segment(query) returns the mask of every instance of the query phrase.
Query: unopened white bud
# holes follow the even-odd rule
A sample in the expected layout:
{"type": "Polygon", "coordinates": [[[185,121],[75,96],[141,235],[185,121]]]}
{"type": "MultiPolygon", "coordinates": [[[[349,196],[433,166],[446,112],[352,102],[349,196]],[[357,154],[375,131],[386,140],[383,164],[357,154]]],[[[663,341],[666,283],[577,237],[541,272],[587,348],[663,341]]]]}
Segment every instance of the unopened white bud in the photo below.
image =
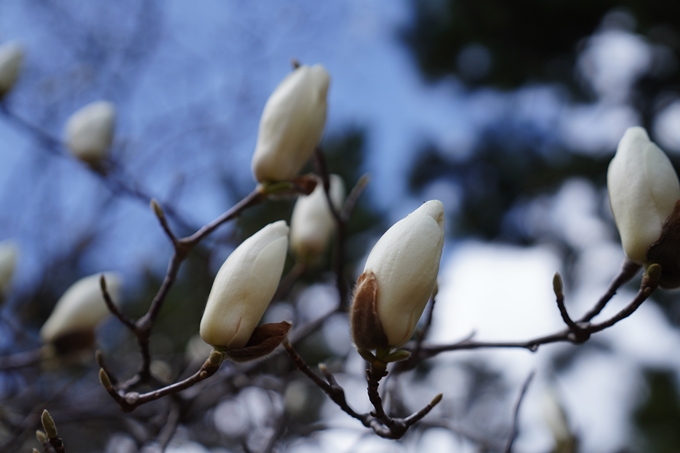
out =
{"type": "Polygon", "coordinates": [[[619,143],[617,151],[609,166],[607,179],[610,203],[625,253],[631,261],[641,264],[646,261],[646,255],[651,245],[660,238],[663,224],[673,211],[676,203],[680,198],[680,183],[669,159],[659,147],[650,140],[645,130],[640,127],[632,127],[627,130],[619,143]]]}
{"type": "Polygon", "coordinates": [[[289,180],[295,177],[307,161],[321,140],[326,120],[327,103],[326,99],[330,77],[322,65],[307,66],[303,65],[294,70],[279,84],[266,103],[261,117],[257,142],[251,165],[255,179],[262,183],[289,180]]]}
{"type": "Polygon", "coordinates": [[[106,158],[113,139],[116,116],[115,105],[107,101],[98,101],[89,104],[77,111],[68,119],[65,129],[65,144],[75,157],[87,163],[97,163],[106,158]]]}
{"type": "Polygon", "coordinates": [[[408,342],[427,303],[435,288],[444,240],[444,215],[442,202],[432,199],[391,227],[379,240],[370,252],[353,301],[351,325],[354,341],[359,349],[374,349],[378,347],[399,347],[408,342]],[[370,319],[370,310],[364,310],[356,304],[369,304],[372,303],[380,323],[370,319]],[[375,336],[371,330],[375,330],[379,325],[382,329],[387,344],[380,344],[379,335],[375,336]]]}
{"type": "MultiPolygon", "coordinates": [[[[323,184],[319,181],[314,191],[308,196],[300,196],[295,205],[291,219],[290,246],[297,256],[304,259],[316,257],[324,252],[335,229],[336,222],[329,207],[328,202],[323,184]]],[[[339,212],[342,206],[345,195],[345,188],[341,177],[333,174],[329,176],[330,188],[329,193],[335,210],[339,212]]]]}
{"type": "Polygon", "coordinates": [[[279,221],[268,225],[246,240],[231,253],[218,272],[209,295],[200,326],[200,333],[202,340],[213,346],[228,349],[237,349],[245,346],[271,300],[278,286],[285,262],[288,246],[288,228],[285,221],[279,221]]]}
{"type": "Polygon", "coordinates": [[[18,249],[14,242],[10,240],[0,242],[0,297],[8,292],[9,286],[15,270],[18,253],[18,249]]]}
{"type": "MultiPolygon", "coordinates": [[[[41,329],[40,336],[44,343],[51,343],[68,334],[79,332],[93,331],[96,327],[109,313],[101,291],[100,281],[101,272],[81,279],[71,285],[58,301],[50,316],[41,329]]],[[[113,273],[104,273],[106,281],[106,287],[113,300],[117,299],[121,283],[120,275],[113,273]]]]}
{"type": "Polygon", "coordinates": [[[24,54],[23,47],[17,42],[11,41],[0,46],[0,99],[10,92],[19,76],[23,62],[24,54]]]}

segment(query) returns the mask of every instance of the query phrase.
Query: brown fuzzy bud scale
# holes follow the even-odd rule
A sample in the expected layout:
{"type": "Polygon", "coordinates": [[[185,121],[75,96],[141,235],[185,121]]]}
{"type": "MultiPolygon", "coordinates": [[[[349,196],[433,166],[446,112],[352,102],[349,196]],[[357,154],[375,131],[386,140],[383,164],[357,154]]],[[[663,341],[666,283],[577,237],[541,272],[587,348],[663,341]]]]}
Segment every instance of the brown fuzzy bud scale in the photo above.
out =
{"type": "Polygon", "coordinates": [[[353,300],[350,312],[350,322],[352,338],[357,349],[370,350],[389,347],[387,338],[384,332],[379,318],[377,309],[378,291],[378,283],[374,273],[368,270],[362,274],[357,281],[354,293],[353,300]]]}

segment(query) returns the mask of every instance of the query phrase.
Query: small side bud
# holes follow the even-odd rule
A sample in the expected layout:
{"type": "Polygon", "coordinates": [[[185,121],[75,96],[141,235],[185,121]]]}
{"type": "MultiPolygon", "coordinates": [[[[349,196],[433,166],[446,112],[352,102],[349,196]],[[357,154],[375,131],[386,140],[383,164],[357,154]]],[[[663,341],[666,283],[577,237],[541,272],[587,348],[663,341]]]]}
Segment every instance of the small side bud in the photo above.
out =
{"type": "Polygon", "coordinates": [[[110,392],[113,388],[110,380],[107,374],[103,368],[101,368],[99,372],[99,379],[101,383],[108,392],[110,392]]]}
{"type": "Polygon", "coordinates": [[[437,405],[442,400],[443,396],[443,394],[441,393],[434,397],[430,404],[433,407],[437,405]]]}
{"type": "Polygon", "coordinates": [[[405,350],[397,350],[387,355],[383,360],[386,362],[396,362],[406,360],[411,357],[411,353],[409,351],[405,350]]]}
{"type": "Polygon", "coordinates": [[[658,264],[655,263],[648,266],[643,276],[643,286],[655,287],[658,285],[662,275],[662,267],[658,264]]]}
{"type": "Polygon", "coordinates": [[[561,277],[559,273],[555,272],[553,279],[553,288],[554,292],[557,297],[562,297],[563,295],[563,282],[561,277]]]}
{"type": "Polygon", "coordinates": [[[40,453],[39,450],[38,450],[35,448],[33,448],[32,451],[32,453],[40,453]]]}
{"type": "Polygon", "coordinates": [[[220,366],[222,362],[224,357],[223,353],[217,350],[213,349],[210,354],[208,360],[211,366],[215,367],[219,367],[220,366]]]}
{"type": "Polygon", "coordinates": [[[37,430],[36,433],[36,439],[40,444],[44,444],[48,443],[48,440],[44,432],[40,430],[37,430]]]}
{"type": "Polygon", "coordinates": [[[44,430],[47,435],[48,439],[54,439],[58,437],[57,429],[53,419],[47,410],[45,409],[41,415],[41,419],[42,425],[44,430]]]}
{"type": "Polygon", "coordinates": [[[164,212],[159,204],[156,200],[152,198],[150,202],[150,206],[152,210],[159,219],[164,220],[165,218],[164,212]]]}

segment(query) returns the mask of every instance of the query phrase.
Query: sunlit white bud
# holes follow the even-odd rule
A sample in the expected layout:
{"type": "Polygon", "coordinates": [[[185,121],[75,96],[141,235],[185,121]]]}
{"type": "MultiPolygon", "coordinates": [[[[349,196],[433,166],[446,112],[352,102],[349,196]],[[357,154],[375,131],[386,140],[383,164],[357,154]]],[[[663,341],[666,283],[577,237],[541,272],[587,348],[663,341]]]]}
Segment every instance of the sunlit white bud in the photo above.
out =
{"type": "Polygon", "coordinates": [[[23,48],[18,42],[8,42],[0,46],[0,100],[11,90],[19,76],[23,62],[24,54],[23,48]]]}
{"type": "MultiPolygon", "coordinates": [[[[44,343],[51,343],[68,334],[93,331],[96,327],[109,313],[101,291],[100,278],[102,274],[98,273],[81,279],[69,287],[56,304],[50,316],[41,329],[40,336],[44,343]]],[[[107,290],[113,300],[117,300],[122,278],[118,274],[106,272],[105,276],[107,290]]]]}
{"type": "Polygon", "coordinates": [[[9,286],[15,270],[18,253],[18,249],[14,242],[9,240],[0,242],[0,298],[8,292],[9,286]]]}
{"type": "MultiPolygon", "coordinates": [[[[292,249],[298,257],[303,259],[316,257],[324,252],[335,229],[336,223],[329,206],[323,185],[320,181],[313,192],[307,196],[300,196],[295,205],[291,219],[290,244],[292,249]]],[[[342,206],[345,195],[345,188],[341,177],[337,175],[330,175],[329,179],[330,185],[329,193],[335,210],[339,212],[342,206]]]]}
{"type": "Polygon", "coordinates": [[[268,99],[261,117],[257,142],[251,165],[255,179],[260,183],[289,180],[295,177],[307,161],[321,140],[325,124],[327,105],[326,100],[330,77],[322,65],[315,65],[311,67],[302,65],[285,77],[268,99]]]}
{"type": "Polygon", "coordinates": [[[409,340],[424,309],[435,288],[444,240],[444,219],[443,204],[437,200],[431,200],[391,227],[379,240],[369,254],[363,273],[358,282],[353,301],[351,325],[354,342],[361,349],[375,349],[379,347],[400,347],[409,340]],[[374,305],[373,312],[377,313],[379,323],[370,319],[370,302],[374,305]],[[387,344],[381,344],[380,333],[374,334],[381,328],[387,344]],[[361,303],[368,307],[362,310],[361,303]]]}
{"type": "Polygon", "coordinates": [[[663,224],[673,211],[675,204],[680,198],[680,183],[669,159],[659,147],[650,140],[645,130],[640,127],[632,127],[627,130],[619,143],[617,151],[609,166],[607,179],[610,203],[625,253],[631,261],[641,264],[646,260],[646,255],[651,245],[660,238],[663,224]]]}
{"type": "Polygon", "coordinates": [[[90,163],[96,163],[107,157],[113,138],[115,126],[116,112],[114,104],[106,101],[97,101],[87,105],[77,111],[68,119],[65,129],[65,144],[74,156],[83,161],[90,163]]]}
{"type": "Polygon", "coordinates": [[[246,240],[231,253],[218,272],[209,295],[200,326],[201,339],[210,345],[227,349],[237,349],[245,346],[266,309],[278,286],[285,262],[288,245],[288,228],[285,221],[279,221],[268,225],[246,240]]]}

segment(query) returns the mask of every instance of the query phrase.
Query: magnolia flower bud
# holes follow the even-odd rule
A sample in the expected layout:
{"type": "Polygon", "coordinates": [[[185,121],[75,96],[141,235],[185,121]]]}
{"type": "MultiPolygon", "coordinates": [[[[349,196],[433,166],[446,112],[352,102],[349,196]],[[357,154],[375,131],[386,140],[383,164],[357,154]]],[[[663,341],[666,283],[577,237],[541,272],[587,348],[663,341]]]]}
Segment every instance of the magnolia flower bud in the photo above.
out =
{"type": "Polygon", "coordinates": [[[89,104],[75,112],[68,120],[65,129],[65,143],[72,154],[77,158],[88,163],[98,163],[108,155],[108,151],[112,143],[115,125],[116,113],[115,105],[106,101],[98,101],[89,104]]]}
{"type": "Polygon", "coordinates": [[[303,65],[291,72],[278,86],[269,98],[264,108],[261,118],[256,148],[252,161],[252,169],[255,179],[262,183],[289,180],[294,178],[309,158],[320,141],[322,136],[326,118],[326,99],[330,76],[320,64],[311,67],[303,65]]]}
{"type": "Polygon", "coordinates": [[[218,272],[209,295],[200,326],[200,333],[202,340],[213,346],[228,349],[238,349],[246,345],[276,290],[284,267],[288,245],[288,228],[285,221],[279,221],[268,225],[246,240],[231,253],[218,272]]]}
{"type": "Polygon", "coordinates": [[[3,295],[7,293],[11,279],[14,273],[18,254],[18,250],[15,244],[11,240],[0,242],[0,300],[3,295]]]}
{"type": "Polygon", "coordinates": [[[364,270],[358,281],[351,310],[351,321],[352,335],[357,348],[366,350],[390,347],[396,348],[402,346],[409,340],[424,309],[435,288],[444,239],[444,215],[442,202],[432,199],[394,225],[383,235],[370,252],[364,270]]]}
{"type": "MultiPolygon", "coordinates": [[[[96,327],[109,313],[101,291],[100,280],[102,274],[95,274],[81,279],[74,283],[62,296],[57,303],[50,316],[41,329],[40,336],[44,343],[53,343],[70,334],[77,334],[81,333],[90,334],[96,327]]],[[[107,290],[113,299],[116,300],[121,284],[120,275],[113,273],[104,273],[107,290]]]]}
{"type": "MultiPolygon", "coordinates": [[[[324,252],[336,225],[335,220],[330,209],[323,184],[319,182],[313,192],[307,196],[300,196],[295,205],[291,220],[291,229],[290,236],[291,248],[297,256],[303,259],[316,257],[324,252]]],[[[334,207],[338,212],[341,208],[345,195],[345,188],[341,177],[337,175],[330,175],[330,197],[334,207]]]]}
{"type": "Polygon", "coordinates": [[[673,211],[676,203],[680,198],[680,183],[669,159],[657,145],[651,142],[645,130],[640,127],[632,127],[627,130],[619,143],[617,151],[609,166],[607,180],[611,207],[626,255],[633,262],[640,264],[645,262],[649,248],[660,238],[664,223],[673,211]]]}
{"type": "Polygon", "coordinates": [[[1,46],[0,47],[0,99],[2,99],[12,88],[18,78],[22,66],[24,54],[22,46],[16,42],[8,42],[1,46]]]}

